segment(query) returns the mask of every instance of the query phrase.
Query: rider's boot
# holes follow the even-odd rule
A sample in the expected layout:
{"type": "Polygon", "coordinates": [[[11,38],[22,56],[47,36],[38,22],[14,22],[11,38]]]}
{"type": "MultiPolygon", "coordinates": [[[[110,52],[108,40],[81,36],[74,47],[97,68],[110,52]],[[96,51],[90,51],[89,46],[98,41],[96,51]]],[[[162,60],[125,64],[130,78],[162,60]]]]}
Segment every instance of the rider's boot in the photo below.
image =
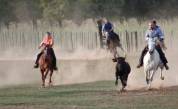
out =
{"type": "Polygon", "coordinates": [[[169,68],[167,64],[168,62],[163,51],[162,50],[160,46],[156,46],[156,48],[160,56],[160,58],[162,61],[164,65],[166,70],[170,69],[169,68]]]}
{"type": "Polygon", "coordinates": [[[53,63],[53,68],[54,70],[58,70],[57,66],[56,65],[56,60],[54,60],[53,63]]]}
{"type": "Polygon", "coordinates": [[[38,68],[39,65],[36,63],[34,66],[34,68],[38,68]]]}
{"type": "Polygon", "coordinates": [[[35,62],[34,68],[38,68],[39,65],[38,64],[39,59],[42,54],[42,52],[40,52],[37,56],[37,58],[35,62]]]}
{"type": "Polygon", "coordinates": [[[143,63],[139,63],[137,66],[137,68],[139,68],[143,66],[143,63]]]}
{"type": "MultiPolygon", "coordinates": [[[[117,62],[117,52],[114,52],[114,58],[112,60],[113,62],[117,62]]],[[[119,57],[119,56],[118,55],[118,57],[119,57]]]]}
{"type": "Polygon", "coordinates": [[[117,59],[115,58],[112,59],[113,62],[117,62],[117,59]]]}
{"type": "Polygon", "coordinates": [[[166,70],[169,70],[169,66],[166,64],[164,64],[166,70]]]}
{"type": "Polygon", "coordinates": [[[56,58],[54,54],[53,57],[54,55],[53,60],[54,58],[53,63],[53,68],[54,70],[58,70],[56,63],[56,58]]]}
{"type": "Polygon", "coordinates": [[[54,70],[58,70],[57,65],[56,67],[55,65],[54,70]]]}
{"type": "Polygon", "coordinates": [[[139,65],[138,63],[137,68],[139,68],[143,66],[143,59],[147,51],[147,47],[145,47],[141,54],[141,57],[139,59],[139,65]]]}

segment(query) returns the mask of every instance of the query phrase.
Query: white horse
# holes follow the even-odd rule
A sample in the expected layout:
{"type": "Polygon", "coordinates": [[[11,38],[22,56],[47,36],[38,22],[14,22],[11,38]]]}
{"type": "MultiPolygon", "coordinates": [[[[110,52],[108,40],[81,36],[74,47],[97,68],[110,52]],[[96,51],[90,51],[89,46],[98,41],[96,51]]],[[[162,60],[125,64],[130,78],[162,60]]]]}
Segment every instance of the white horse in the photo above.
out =
{"type": "Polygon", "coordinates": [[[148,38],[148,51],[145,56],[143,61],[144,65],[144,70],[146,78],[146,81],[148,85],[148,89],[152,88],[151,87],[151,83],[153,80],[153,78],[158,68],[160,67],[161,71],[161,79],[164,80],[164,78],[162,74],[163,66],[163,64],[162,63],[158,52],[155,48],[158,41],[158,38],[156,37],[152,38],[148,38]]]}

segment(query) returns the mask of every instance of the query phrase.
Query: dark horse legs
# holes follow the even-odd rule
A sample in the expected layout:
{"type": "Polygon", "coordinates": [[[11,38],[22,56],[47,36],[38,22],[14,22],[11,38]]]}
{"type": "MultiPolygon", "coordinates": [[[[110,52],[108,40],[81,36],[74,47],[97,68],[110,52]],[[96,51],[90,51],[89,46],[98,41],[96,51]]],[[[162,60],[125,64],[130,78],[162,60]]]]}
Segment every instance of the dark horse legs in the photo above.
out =
{"type": "Polygon", "coordinates": [[[45,79],[44,74],[44,70],[41,69],[41,75],[42,83],[42,87],[45,87],[45,79]]]}
{"type": "Polygon", "coordinates": [[[52,63],[55,71],[56,70],[57,70],[56,62],[56,58],[53,48],[51,48],[50,51],[49,51],[53,59],[52,58],[52,63]]]}
{"type": "Polygon", "coordinates": [[[122,90],[121,88],[122,92],[127,85],[127,83],[128,75],[126,74],[120,76],[116,74],[116,78],[115,85],[118,85],[118,82],[119,76],[122,84],[122,90]]]}
{"type": "Polygon", "coordinates": [[[42,82],[42,87],[45,87],[45,80],[50,70],[50,72],[49,85],[50,87],[52,84],[52,80],[53,70],[46,69],[48,70],[44,71],[46,70],[41,70],[41,74],[42,82]]]}
{"type": "Polygon", "coordinates": [[[121,76],[120,77],[123,89],[122,87],[123,90],[127,85],[127,83],[128,75],[125,74],[121,76]]]}
{"type": "Polygon", "coordinates": [[[53,85],[52,84],[52,80],[53,70],[50,70],[50,75],[49,82],[49,86],[53,85]]]}

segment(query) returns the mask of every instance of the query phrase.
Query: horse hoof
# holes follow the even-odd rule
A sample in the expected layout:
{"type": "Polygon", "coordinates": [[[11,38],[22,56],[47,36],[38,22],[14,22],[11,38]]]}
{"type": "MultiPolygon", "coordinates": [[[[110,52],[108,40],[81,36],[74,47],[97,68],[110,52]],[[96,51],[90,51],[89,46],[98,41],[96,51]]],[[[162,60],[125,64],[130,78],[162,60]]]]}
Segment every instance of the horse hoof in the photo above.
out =
{"type": "Polygon", "coordinates": [[[124,88],[121,88],[120,90],[121,94],[122,92],[126,92],[125,86],[124,88]]]}
{"type": "Polygon", "coordinates": [[[151,85],[150,85],[148,86],[147,86],[146,90],[150,91],[151,89],[152,91],[151,85]]]}
{"type": "Polygon", "coordinates": [[[54,85],[51,83],[49,83],[49,87],[52,87],[54,85]]]}
{"type": "Polygon", "coordinates": [[[121,89],[120,92],[121,93],[123,93],[127,91],[125,89],[121,89]]]}
{"type": "Polygon", "coordinates": [[[161,80],[164,80],[164,77],[161,77],[161,80]]]}
{"type": "Polygon", "coordinates": [[[41,88],[45,88],[45,86],[46,85],[42,84],[41,88]]]}
{"type": "Polygon", "coordinates": [[[41,86],[41,88],[45,88],[45,86],[41,86]]]}

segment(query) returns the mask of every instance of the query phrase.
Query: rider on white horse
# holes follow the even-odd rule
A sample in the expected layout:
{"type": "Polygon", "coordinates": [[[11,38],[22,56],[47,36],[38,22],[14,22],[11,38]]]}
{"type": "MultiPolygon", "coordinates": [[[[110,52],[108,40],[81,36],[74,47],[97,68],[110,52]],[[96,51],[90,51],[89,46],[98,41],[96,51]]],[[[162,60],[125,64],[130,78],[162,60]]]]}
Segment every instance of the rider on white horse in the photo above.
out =
{"type": "MultiPolygon", "coordinates": [[[[149,23],[149,28],[146,33],[145,38],[146,36],[146,40],[148,40],[149,37],[157,37],[159,39],[160,43],[159,45],[156,45],[156,49],[158,52],[160,56],[160,58],[164,65],[167,71],[169,68],[167,64],[168,62],[166,58],[164,53],[163,52],[161,48],[162,47],[163,49],[167,47],[164,46],[164,36],[159,26],[156,25],[156,21],[154,20],[150,22],[149,23]]],[[[148,50],[148,46],[146,46],[143,51],[142,50],[141,56],[139,60],[139,65],[137,65],[137,68],[141,68],[139,67],[143,66],[143,59],[148,50]]]]}

